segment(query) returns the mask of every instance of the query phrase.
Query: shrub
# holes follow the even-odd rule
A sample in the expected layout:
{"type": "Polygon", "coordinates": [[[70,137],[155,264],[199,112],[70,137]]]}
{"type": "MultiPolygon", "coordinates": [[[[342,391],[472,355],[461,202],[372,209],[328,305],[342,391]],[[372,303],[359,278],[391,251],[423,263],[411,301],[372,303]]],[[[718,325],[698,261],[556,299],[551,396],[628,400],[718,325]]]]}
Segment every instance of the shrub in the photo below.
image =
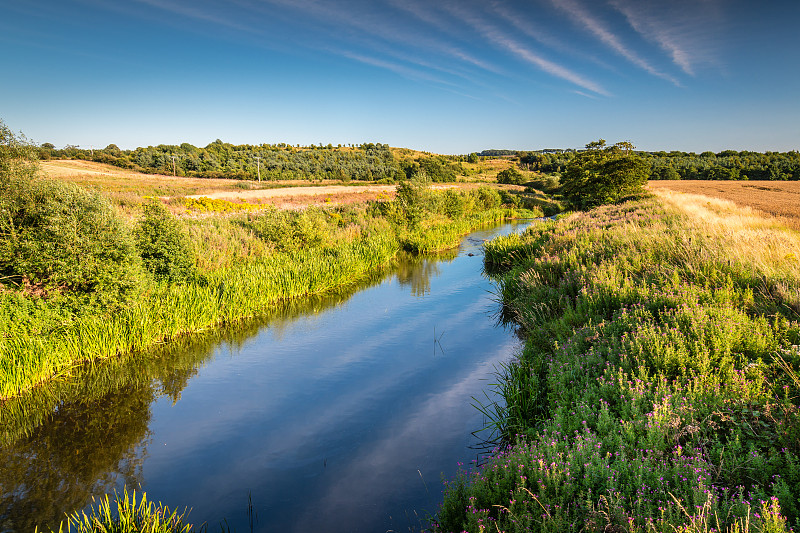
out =
{"type": "Polygon", "coordinates": [[[44,291],[54,290],[100,294],[115,300],[136,287],[141,269],[130,232],[112,205],[97,192],[84,189],[77,185],[17,175],[10,180],[4,180],[5,185],[0,190],[0,275],[21,285],[29,285],[44,291]]]}
{"type": "Polygon", "coordinates": [[[474,192],[478,203],[483,209],[491,209],[501,206],[502,200],[500,193],[496,190],[485,186],[481,186],[474,192]]]}
{"type": "Polygon", "coordinates": [[[177,282],[185,280],[193,275],[195,267],[195,261],[190,250],[188,240],[181,228],[178,220],[158,201],[153,201],[143,206],[143,215],[136,230],[136,245],[145,267],[158,281],[177,282]]]}
{"type": "Polygon", "coordinates": [[[396,203],[403,215],[409,227],[413,228],[419,225],[424,213],[426,201],[426,183],[415,180],[405,180],[397,185],[396,194],[396,203]]]}
{"type": "Polygon", "coordinates": [[[36,170],[38,154],[34,146],[23,136],[16,136],[0,119],[0,188],[4,189],[10,186],[12,181],[19,179],[31,179],[36,170]]]}
{"type": "Polygon", "coordinates": [[[444,213],[450,218],[454,220],[461,217],[464,213],[465,207],[465,197],[456,191],[448,188],[444,193],[442,200],[442,206],[444,213]]]}
{"type": "Polygon", "coordinates": [[[501,198],[502,204],[510,207],[515,208],[520,207],[522,203],[519,195],[513,193],[508,191],[500,191],[499,193],[501,198]]]}
{"type": "Polygon", "coordinates": [[[554,176],[543,176],[534,180],[530,181],[526,184],[529,189],[538,190],[550,194],[556,192],[560,186],[560,181],[558,176],[554,176]]]}
{"type": "Polygon", "coordinates": [[[526,180],[525,176],[515,167],[511,167],[502,171],[498,173],[497,178],[497,182],[501,184],[505,184],[520,185],[524,184],[526,180]]]}
{"type": "Polygon", "coordinates": [[[273,209],[269,209],[247,221],[245,226],[250,228],[262,241],[272,244],[276,250],[285,252],[294,251],[310,246],[320,246],[331,237],[324,210],[316,209],[308,209],[302,212],[280,211],[273,209]]]}

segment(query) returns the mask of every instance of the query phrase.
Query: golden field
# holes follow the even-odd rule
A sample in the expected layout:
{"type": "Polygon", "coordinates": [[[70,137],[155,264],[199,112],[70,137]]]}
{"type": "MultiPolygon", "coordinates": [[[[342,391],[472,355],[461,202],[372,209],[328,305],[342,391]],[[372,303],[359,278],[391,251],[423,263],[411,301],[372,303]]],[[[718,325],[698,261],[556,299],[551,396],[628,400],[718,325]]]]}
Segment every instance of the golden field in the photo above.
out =
{"type": "Polygon", "coordinates": [[[792,181],[721,181],[682,180],[678,181],[650,181],[648,187],[652,192],[667,191],[686,193],[705,196],[727,200],[741,207],[748,207],[780,219],[784,225],[800,231],[800,182],[792,181]]]}

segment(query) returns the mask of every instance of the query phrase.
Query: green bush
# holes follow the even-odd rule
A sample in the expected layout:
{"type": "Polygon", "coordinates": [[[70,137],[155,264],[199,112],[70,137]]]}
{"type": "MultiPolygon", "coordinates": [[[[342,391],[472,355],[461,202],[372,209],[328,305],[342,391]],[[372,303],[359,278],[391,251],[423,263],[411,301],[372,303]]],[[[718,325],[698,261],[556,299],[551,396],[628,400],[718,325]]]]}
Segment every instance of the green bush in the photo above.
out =
{"type": "Polygon", "coordinates": [[[276,250],[284,252],[295,251],[303,247],[320,246],[330,238],[330,230],[324,210],[311,208],[301,212],[269,210],[250,218],[245,225],[255,232],[258,237],[265,242],[272,244],[276,250]]]}
{"type": "Polygon", "coordinates": [[[84,189],[76,185],[41,179],[19,174],[11,176],[6,173],[0,190],[0,275],[19,286],[25,285],[46,291],[65,291],[86,294],[102,295],[113,300],[123,296],[136,286],[140,278],[141,269],[130,232],[113,206],[97,192],[84,189]]]}
{"type": "Polygon", "coordinates": [[[551,176],[545,176],[529,181],[526,185],[528,189],[537,190],[550,194],[557,192],[560,186],[560,180],[558,176],[549,175],[551,176]]]}
{"type": "Polygon", "coordinates": [[[444,192],[442,200],[442,208],[445,215],[454,220],[461,217],[464,213],[465,209],[465,197],[457,191],[449,189],[444,192]]]}
{"type": "Polygon", "coordinates": [[[527,181],[524,175],[515,167],[511,167],[502,171],[498,173],[497,178],[497,183],[503,184],[522,185],[527,181]]]}
{"type": "Polygon", "coordinates": [[[404,180],[397,185],[396,194],[396,203],[409,227],[414,228],[418,226],[422,219],[428,203],[426,197],[427,189],[427,185],[424,181],[410,180],[404,180]]]}
{"type": "Polygon", "coordinates": [[[178,220],[158,201],[153,201],[143,206],[143,215],[135,232],[137,249],[145,267],[158,281],[177,282],[183,281],[192,276],[195,269],[195,261],[190,250],[188,240],[181,228],[178,220]]]}
{"type": "Polygon", "coordinates": [[[502,202],[501,194],[496,190],[485,186],[481,186],[474,193],[477,201],[480,206],[485,209],[491,209],[499,207],[502,202]]]}

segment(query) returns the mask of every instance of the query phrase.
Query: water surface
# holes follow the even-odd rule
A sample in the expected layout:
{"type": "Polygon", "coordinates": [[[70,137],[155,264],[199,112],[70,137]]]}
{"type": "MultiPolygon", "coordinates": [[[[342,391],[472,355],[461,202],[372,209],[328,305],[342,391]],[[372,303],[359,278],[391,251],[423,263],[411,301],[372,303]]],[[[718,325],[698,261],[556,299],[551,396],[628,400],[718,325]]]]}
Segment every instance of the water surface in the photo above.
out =
{"type": "Polygon", "coordinates": [[[495,326],[496,300],[491,282],[482,275],[481,241],[522,227],[512,224],[471,234],[459,249],[442,257],[402,261],[393,274],[367,282],[354,293],[318,298],[273,312],[273,316],[201,338],[186,339],[157,354],[130,358],[93,369],[78,383],[66,383],[5,408],[6,442],[0,449],[0,531],[14,531],[57,520],[63,513],[86,505],[91,496],[123,487],[141,487],[151,499],[176,507],[192,507],[190,522],[208,522],[212,532],[223,518],[232,529],[249,532],[247,505],[252,502],[256,531],[404,531],[421,529],[442,500],[442,477],[452,478],[459,464],[476,460],[481,439],[472,434],[484,423],[471,398],[483,398],[497,364],[511,358],[519,346],[512,332],[495,326]]]}

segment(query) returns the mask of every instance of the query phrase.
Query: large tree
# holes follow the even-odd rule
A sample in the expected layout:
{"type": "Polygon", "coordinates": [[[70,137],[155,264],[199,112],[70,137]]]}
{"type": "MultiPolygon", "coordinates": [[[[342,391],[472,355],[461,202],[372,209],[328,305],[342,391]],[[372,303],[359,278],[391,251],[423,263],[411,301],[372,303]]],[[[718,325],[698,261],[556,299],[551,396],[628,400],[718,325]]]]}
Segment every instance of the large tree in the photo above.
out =
{"type": "Polygon", "coordinates": [[[588,208],[618,201],[623,198],[642,191],[649,176],[649,165],[634,152],[634,146],[629,142],[619,142],[609,147],[603,138],[586,145],[586,150],[578,153],[569,163],[564,174],[561,178],[562,192],[566,199],[574,206],[580,208],[588,208]]]}

